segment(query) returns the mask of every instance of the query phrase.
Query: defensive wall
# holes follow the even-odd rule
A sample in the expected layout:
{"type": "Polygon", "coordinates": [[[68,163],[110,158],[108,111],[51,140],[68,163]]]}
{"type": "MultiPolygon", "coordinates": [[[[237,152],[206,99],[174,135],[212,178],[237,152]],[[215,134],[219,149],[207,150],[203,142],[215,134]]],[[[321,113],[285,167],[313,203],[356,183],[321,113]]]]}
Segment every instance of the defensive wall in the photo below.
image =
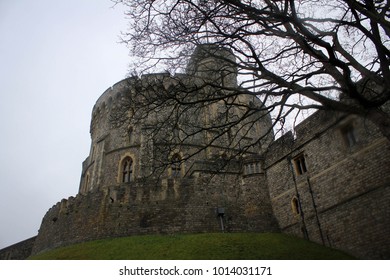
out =
{"type": "MultiPolygon", "coordinates": [[[[370,122],[355,116],[318,111],[296,127],[296,135],[288,133],[275,141],[261,160],[265,161],[259,174],[245,174],[245,162],[237,163],[236,167],[218,175],[206,172],[219,165],[217,161],[198,161],[188,168],[191,177],[160,180],[159,184],[140,181],[101,189],[64,200],[52,207],[45,216],[34,246],[34,253],[69,244],[102,238],[138,234],[168,234],[178,232],[217,232],[223,230],[228,232],[241,231],[278,231],[302,237],[330,247],[341,249],[363,259],[390,259],[390,246],[388,240],[390,229],[389,217],[390,147],[389,143],[370,122]],[[302,155],[304,159],[305,171],[302,165],[302,155]]],[[[29,253],[35,238],[0,250],[1,259],[24,258],[29,253]]]]}
{"type": "MultiPolygon", "coordinates": [[[[248,117],[247,122],[231,128],[229,133],[221,133],[217,126],[226,122],[227,118],[238,118],[246,112],[238,107],[226,106],[224,102],[199,102],[183,111],[172,120],[172,106],[165,106],[164,96],[180,96],[190,102],[212,95],[225,96],[229,91],[216,91],[206,83],[218,83],[237,90],[237,72],[232,62],[236,59],[230,51],[207,44],[197,49],[189,64],[187,73],[171,76],[167,74],[151,74],[125,79],[104,92],[97,101],[92,111],[91,130],[91,151],[83,165],[79,193],[76,197],[63,200],[48,211],[44,218],[32,254],[64,245],[109,237],[145,234],[158,234],[210,232],[224,231],[231,232],[260,232],[279,231],[273,216],[269,196],[262,167],[261,146],[272,138],[272,133],[257,145],[249,148],[243,158],[231,158],[238,138],[241,145],[270,130],[271,121],[268,115],[260,117],[255,113],[248,117]],[[212,127],[208,131],[199,127],[212,127]],[[162,106],[154,107],[161,102],[162,106]]],[[[250,94],[243,94],[235,101],[253,109],[262,106],[260,100],[250,94]]]]}
{"type": "Polygon", "coordinates": [[[36,236],[30,238],[12,245],[4,248],[0,250],[0,260],[22,260],[26,259],[31,255],[34,244],[36,237],[36,236]]]}
{"type": "Polygon", "coordinates": [[[92,240],[124,236],[151,234],[194,233],[209,232],[267,232],[278,231],[278,227],[272,213],[267,187],[263,184],[264,180],[264,173],[248,175],[244,178],[236,175],[240,170],[231,170],[217,174],[209,174],[209,168],[210,162],[197,162],[191,169],[193,174],[185,178],[165,179],[157,183],[153,181],[142,180],[92,191],[85,194],[80,194],[58,203],[49,210],[43,219],[33,250],[33,254],[50,249],[70,244],[92,240]],[[257,187],[253,189],[253,181],[257,182],[257,187]]]}
{"type": "MultiPolygon", "coordinates": [[[[176,83],[192,86],[205,79],[226,83],[232,88],[237,87],[236,70],[227,63],[207,57],[202,52],[213,47],[207,46],[188,65],[188,74],[171,77],[166,74],[157,74],[121,81],[110,88],[98,99],[92,113],[90,154],[83,163],[79,193],[54,205],[45,215],[36,238],[0,250],[0,258],[23,258],[30,252],[33,242],[32,254],[71,244],[99,239],[133,235],[214,232],[281,232],[294,235],[345,251],[359,258],[368,259],[390,259],[390,206],[390,142],[365,118],[333,112],[318,111],[306,119],[291,132],[272,142],[273,133],[239,157],[231,157],[237,144],[232,138],[250,142],[271,129],[271,116],[263,116],[254,123],[250,118],[247,127],[232,127],[233,138],[227,133],[220,137],[218,129],[193,133],[193,127],[226,121],[226,117],[238,117],[242,112],[233,108],[230,112],[223,103],[216,102],[200,108],[190,108],[174,126],[163,118],[170,113],[171,107],[153,113],[136,123],[130,111],[121,111],[125,95],[148,98],[148,92],[137,86],[137,82],[153,87],[154,92],[169,94],[176,83]],[[127,117],[123,124],[116,126],[111,118],[118,109],[121,116],[127,117]],[[156,162],[167,164],[161,173],[155,174],[156,162]],[[158,122],[165,124],[154,133],[158,122]],[[191,154],[196,154],[189,160],[181,161],[191,154]],[[215,135],[217,140],[206,146],[215,135]]],[[[263,105],[258,99],[244,95],[239,102],[255,110],[263,105]]],[[[203,89],[193,92],[192,98],[208,93],[203,89]]],[[[231,57],[223,49],[220,56],[231,57]]]]}
{"type": "Polygon", "coordinates": [[[363,259],[390,259],[390,243],[388,237],[390,233],[390,164],[390,142],[382,136],[370,122],[359,117],[331,112],[318,111],[297,126],[295,138],[291,132],[285,135],[272,144],[266,156],[265,166],[268,186],[272,203],[273,211],[282,232],[300,236],[327,246],[337,248],[363,259]]]}

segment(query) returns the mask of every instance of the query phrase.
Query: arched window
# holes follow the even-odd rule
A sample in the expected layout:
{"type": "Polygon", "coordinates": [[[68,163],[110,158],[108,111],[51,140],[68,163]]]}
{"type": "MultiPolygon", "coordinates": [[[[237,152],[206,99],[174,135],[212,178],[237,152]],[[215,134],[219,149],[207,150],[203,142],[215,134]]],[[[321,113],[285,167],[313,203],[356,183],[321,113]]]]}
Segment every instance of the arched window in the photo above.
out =
{"type": "Polygon", "coordinates": [[[180,177],[181,175],[181,158],[179,154],[174,154],[171,159],[171,176],[174,177],[180,177]]]}
{"type": "Polygon", "coordinates": [[[349,124],[342,127],[341,131],[344,138],[344,140],[348,148],[351,148],[356,145],[357,141],[356,139],[354,126],[350,123],[349,124]]]}
{"type": "Polygon", "coordinates": [[[131,157],[126,157],[122,162],[122,181],[123,183],[127,183],[131,181],[133,170],[133,161],[131,157]]]}
{"type": "Polygon", "coordinates": [[[292,212],[296,215],[300,214],[300,207],[298,198],[294,196],[291,201],[292,212]]]}

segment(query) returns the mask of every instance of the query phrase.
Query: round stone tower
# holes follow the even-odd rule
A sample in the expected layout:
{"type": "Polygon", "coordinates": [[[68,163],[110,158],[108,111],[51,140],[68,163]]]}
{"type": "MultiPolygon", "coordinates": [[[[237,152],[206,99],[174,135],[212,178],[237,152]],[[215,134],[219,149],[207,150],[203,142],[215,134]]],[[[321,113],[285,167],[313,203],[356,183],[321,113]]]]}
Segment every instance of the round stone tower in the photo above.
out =
{"type": "Polygon", "coordinates": [[[263,105],[256,97],[241,90],[237,85],[237,72],[234,55],[228,50],[209,45],[202,45],[196,49],[187,68],[187,73],[173,76],[166,74],[154,74],[125,79],[105,91],[93,107],[90,131],[92,141],[89,157],[83,162],[81,180],[78,195],[57,203],[45,214],[34,246],[33,254],[51,248],[84,241],[120,236],[173,233],[277,231],[278,227],[273,215],[268,189],[264,174],[262,152],[273,136],[261,140],[261,135],[267,135],[271,127],[270,117],[257,109],[263,105]],[[179,100],[192,106],[176,107],[172,100],[179,100]]]}
{"type": "Polygon", "coordinates": [[[90,154],[84,162],[79,192],[84,193],[93,190],[151,177],[159,166],[158,178],[182,177],[191,175],[187,172],[195,162],[214,159],[219,156],[228,157],[239,154],[239,149],[248,145],[245,154],[240,153],[240,158],[261,154],[263,147],[272,139],[272,135],[252,146],[258,137],[272,130],[270,116],[259,117],[259,113],[240,121],[239,126],[233,123],[240,118],[250,109],[260,108],[263,104],[251,94],[234,94],[237,89],[237,69],[233,53],[227,49],[209,44],[197,47],[188,64],[186,74],[171,76],[167,74],[153,74],[145,75],[140,78],[130,78],[121,81],[105,91],[97,101],[93,109],[90,133],[92,140],[90,154]],[[174,118],[168,116],[172,111],[172,106],[161,106],[157,109],[144,112],[133,113],[138,107],[145,106],[138,99],[147,99],[150,104],[158,102],[173,91],[188,95],[188,102],[194,102],[193,108],[187,108],[174,118]],[[217,101],[212,100],[221,95],[231,96],[217,101]],[[231,123],[229,128],[221,127],[227,123],[231,123]],[[228,103],[238,105],[232,107],[228,103]],[[156,99],[151,100],[149,95],[156,99]]]}

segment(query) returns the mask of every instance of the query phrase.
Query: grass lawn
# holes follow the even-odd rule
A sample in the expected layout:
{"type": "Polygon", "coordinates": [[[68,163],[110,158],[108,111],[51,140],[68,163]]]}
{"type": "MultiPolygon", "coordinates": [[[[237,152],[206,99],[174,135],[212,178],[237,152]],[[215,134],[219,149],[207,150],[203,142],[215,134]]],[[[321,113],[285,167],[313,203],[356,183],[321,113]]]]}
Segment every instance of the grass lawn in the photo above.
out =
{"type": "Polygon", "coordinates": [[[332,249],[298,238],[282,234],[268,233],[209,233],[205,234],[150,235],[108,239],[77,244],[52,250],[29,258],[45,260],[51,259],[64,260],[156,260],[170,260],[174,259],[181,260],[204,260],[211,259],[215,260],[234,259],[241,260],[246,259],[250,260],[261,259],[287,260],[290,259],[297,260],[354,259],[354,258],[340,251],[332,249]]]}

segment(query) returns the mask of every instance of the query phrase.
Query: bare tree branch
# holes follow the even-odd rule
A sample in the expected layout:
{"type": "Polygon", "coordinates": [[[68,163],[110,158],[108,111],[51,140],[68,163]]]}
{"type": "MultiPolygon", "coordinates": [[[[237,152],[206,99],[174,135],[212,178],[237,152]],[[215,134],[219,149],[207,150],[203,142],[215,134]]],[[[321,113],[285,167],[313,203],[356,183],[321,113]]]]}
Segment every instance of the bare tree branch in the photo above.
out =
{"type": "MultiPolygon", "coordinates": [[[[389,4],[385,1],[313,0],[287,1],[254,0],[250,1],[230,0],[207,1],[201,0],[113,0],[116,4],[120,3],[128,7],[129,29],[123,36],[123,40],[129,47],[133,56],[138,58],[131,72],[139,76],[129,88],[139,88],[131,90],[134,94],[126,94],[128,101],[113,117],[113,123],[124,125],[131,110],[132,121],[142,122],[159,112],[169,111],[169,114],[159,115],[160,124],[154,123],[154,132],[169,130],[169,126],[178,128],[180,137],[176,145],[180,145],[201,134],[209,140],[199,150],[215,145],[224,137],[231,148],[236,149],[238,154],[251,151],[250,147],[263,144],[273,137],[273,129],[279,129],[287,118],[296,119],[301,113],[315,109],[352,113],[368,118],[375,123],[385,136],[390,140],[390,118],[388,109],[390,96],[389,4]],[[151,80],[149,85],[141,75],[162,70],[170,73],[164,81],[151,80]],[[269,123],[262,134],[247,136],[251,127],[260,120],[269,123]],[[207,56],[218,62],[218,66],[192,60],[198,56],[191,53],[200,49],[208,54],[197,54],[201,57],[207,56]],[[190,121],[191,117],[207,112],[209,119],[204,122],[190,121]],[[198,48],[204,44],[216,46],[215,48],[198,48]],[[215,112],[209,113],[211,107],[215,112]]],[[[173,141],[172,135],[166,140],[173,141]]]]}

